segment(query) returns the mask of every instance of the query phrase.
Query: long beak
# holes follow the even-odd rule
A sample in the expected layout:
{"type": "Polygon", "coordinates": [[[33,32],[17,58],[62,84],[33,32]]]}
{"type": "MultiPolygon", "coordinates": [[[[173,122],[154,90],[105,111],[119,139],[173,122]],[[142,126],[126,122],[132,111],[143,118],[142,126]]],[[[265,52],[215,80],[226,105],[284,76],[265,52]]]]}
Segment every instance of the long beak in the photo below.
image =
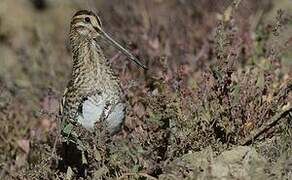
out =
{"type": "Polygon", "coordinates": [[[131,60],[135,62],[136,64],[140,66],[144,69],[147,70],[148,68],[143,64],[132,54],[127,50],[124,48],[118,43],[110,37],[107,33],[102,30],[99,30],[99,34],[100,33],[102,38],[108,42],[108,43],[112,45],[125,55],[131,60]]]}

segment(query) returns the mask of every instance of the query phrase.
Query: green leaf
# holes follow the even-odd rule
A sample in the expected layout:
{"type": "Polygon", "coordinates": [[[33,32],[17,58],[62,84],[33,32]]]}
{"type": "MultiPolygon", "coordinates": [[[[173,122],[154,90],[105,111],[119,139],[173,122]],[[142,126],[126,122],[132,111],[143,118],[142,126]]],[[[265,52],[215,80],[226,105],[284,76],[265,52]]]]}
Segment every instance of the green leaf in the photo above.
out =
{"type": "Polygon", "coordinates": [[[264,74],[263,72],[260,72],[258,76],[256,86],[259,88],[263,89],[265,85],[265,81],[264,74]]]}
{"type": "Polygon", "coordinates": [[[76,142],[75,142],[77,145],[77,149],[81,150],[82,151],[86,150],[85,149],[85,147],[80,139],[77,138],[76,142]]]}
{"type": "Polygon", "coordinates": [[[161,115],[158,114],[154,112],[150,111],[148,113],[149,117],[148,121],[156,124],[159,126],[161,126],[165,123],[161,122],[161,117],[162,119],[161,115]]]}
{"type": "Polygon", "coordinates": [[[88,164],[87,158],[86,157],[84,151],[82,151],[82,164],[88,164]]]}
{"type": "Polygon", "coordinates": [[[98,150],[96,148],[94,151],[94,157],[96,161],[100,161],[102,159],[100,154],[98,150]]]}
{"type": "Polygon", "coordinates": [[[70,123],[66,125],[62,131],[64,131],[62,132],[68,135],[72,132],[73,127],[74,126],[70,123]]]}
{"type": "Polygon", "coordinates": [[[234,103],[238,103],[240,99],[240,86],[239,85],[236,85],[232,86],[232,93],[231,91],[234,103]]]}
{"type": "Polygon", "coordinates": [[[66,176],[66,180],[71,180],[74,174],[73,171],[70,166],[67,168],[66,176]]]}
{"type": "Polygon", "coordinates": [[[92,179],[101,179],[103,175],[104,175],[109,172],[108,168],[106,167],[102,167],[100,168],[96,171],[94,173],[94,178],[92,179]]]}

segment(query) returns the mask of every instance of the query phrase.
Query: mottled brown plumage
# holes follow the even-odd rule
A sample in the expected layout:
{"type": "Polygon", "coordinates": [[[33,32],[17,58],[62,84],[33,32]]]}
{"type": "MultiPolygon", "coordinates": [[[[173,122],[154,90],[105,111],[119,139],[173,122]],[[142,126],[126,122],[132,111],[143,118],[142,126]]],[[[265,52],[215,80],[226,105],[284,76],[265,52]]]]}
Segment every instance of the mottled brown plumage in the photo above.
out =
{"type": "Polygon", "coordinates": [[[125,104],[123,100],[123,95],[118,78],[113,72],[99,45],[99,42],[102,38],[108,42],[126,55],[132,60],[141,66],[144,67],[135,57],[110,38],[102,29],[100,19],[93,12],[84,10],[82,11],[78,11],[72,18],[70,29],[70,41],[73,57],[73,65],[71,77],[64,94],[60,107],[60,112],[62,124],[61,129],[66,129],[67,124],[74,124],[78,121],[84,128],[92,130],[96,122],[106,122],[106,126],[111,133],[116,132],[122,123],[125,111],[125,104]]]}

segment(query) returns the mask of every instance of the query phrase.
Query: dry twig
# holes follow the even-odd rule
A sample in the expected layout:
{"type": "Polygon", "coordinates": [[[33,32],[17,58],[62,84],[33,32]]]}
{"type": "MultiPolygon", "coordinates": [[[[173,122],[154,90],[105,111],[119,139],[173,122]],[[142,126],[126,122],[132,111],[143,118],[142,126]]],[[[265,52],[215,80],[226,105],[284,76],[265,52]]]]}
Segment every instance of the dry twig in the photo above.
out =
{"type": "Polygon", "coordinates": [[[247,145],[251,144],[254,140],[266,131],[276,125],[279,120],[285,117],[290,113],[292,113],[292,106],[289,106],[289,107],[273,116],[267,123],[258,129],[258,130],[253,133],[243,141],[242,141],[241,145],[247,145]]]}

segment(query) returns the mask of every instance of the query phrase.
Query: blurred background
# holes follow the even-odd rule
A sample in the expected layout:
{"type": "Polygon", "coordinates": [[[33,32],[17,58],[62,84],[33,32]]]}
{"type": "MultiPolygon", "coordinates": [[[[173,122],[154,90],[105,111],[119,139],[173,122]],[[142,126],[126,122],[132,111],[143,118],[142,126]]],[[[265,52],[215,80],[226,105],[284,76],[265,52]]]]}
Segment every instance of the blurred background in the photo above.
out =
{"type": "MultiPolygon", "coordinates": [[[[237,145],[240,139],[247,137],[251,131],[261,126],[265,120],[273,116],[275,104],[268,106],[263,102],[272,100],[291,78],[292,56],[291,51],[292,33],[291,22],[292,0],[244,0],[240,1],[218,0],[104,0],[0,0],[0,170],[0,177],[20,178],[18,170],[26,173],[30,167],[29,155],[34,149],[33,143],[48,144],[48,150],[56,134],[50,134],[57,129],[56,115],[58,110],[58,103],[71,73],[72,61],[68,36],[71,17],[78,10],[85,9],[95,11],[100,17],[105,31],[127,48],[150,68],[147,72],[126,60],[124,56],[106,44],[101,45],[112,66],[121,79],[122,85],[127,95],[130,106],[124,130],[125,134],[133,133],[142,142],[147,141],[141,137],[159,132],[160,126],[151,124],[144,128],[145,123],[150,119],[165,121],[164,115],[153,117],[166,109],[158,103],[170,104],[167,98],[179,97],[182,115],[174,115],[186,120],[198,119],[200,126],[205,118],[214,117],[211,122],[220,121],[219,125],[190,140],[186,140],[195,129],[191,124],[186,126],[191,132],[182,136],[174,150],[163,152],[170,156],[164,159],[179,157],[188,151],[199,150],[215,142],[203,145],[198,137],[207,137],[206,132],[216,134],[215,140],[222,139],[221,143],[237,145]],[[226,94],[220,90],[235,84],[239,87],[258,87],[258,89],[245,89],[239,93],[249,97],[260,96],[261,100],[242,100],[225,108],[237,111],[228,115],[216,114],[220,108],[211,108],[210,113],[200,109],[204,103],[218,97],[224,105],[229,97],[233,98],[235,86],[226,94]],[[221,81],[212,76],[213,72],[223,73],[221,81]],[[224,120],[223,116],[233,116],[228,121],[224,120]],[[231,129],[225,122],[234,123],[231,129]],[[234,63],[225,63],[223,59],[228,59],[234,63]],[[227,76],[230,71],[234,72],[232,76],[227,76]],[[236,54],[235,60],[229,57],[236,54]],[[252,105],[252,101],[261,102],[252,105]],[[213,98],[206,97],[206,92],[213,98]],[[180,146],[186,149],[176,149],[180,146]],[[242,116],[236,115],[240,111],[242,116]]],[[[166,172],[161,166],[154,170],[149,167],[159,166],[160,160],[151,163],[141,168],[157,176],[166,172]]],[[[291,100],[291,94],[282,101],[277,101],[280,109],[291,100]]],[[[161,144],[161,138],[153,143],[161,144]]],[[[234,99],[245,99],[239,95],[234,99]]],[[[122,168],[122,172],[128,171],[122,168]]]]}
{"type": "MultiPolygon", "coordinates": [[[[1,62],[0,71],[1,79],[8,87],[17,86],[19,90],[25,89],[39,96],[43,89],[50,88],[62,92],[70,74],[71,64],[71,56],[68,41],[69,26],[72,15],[79,9],[89,9],[95,12],[101,17],[104,29],[118,41],[129,48],[147,64],[151,67],[162,56],[166,55],[170,64],[195,64],[201,59],[197,57],[200,50],[208,40],[208,35],[213,32],[217,21],[217,16],[233,1],[214,1],[210,0],[204,1],[171,0],[131,1],[116,0],[110,1],[85,1],[29,0],[9,1],[3,0],[0,7],[1,22],[1,62]]],[[[255,24],[263,19],[273,21],[272,17],[276,14],[276,9],[281,8],[291,10],[290,1],[283,0],[273,5],[272,1],[244,1],[236,14],[240,17],[241,25],[240,30],[242,34],[248,34],[253,25],[250,21],[255,24]]],[[[118,57],[113,63],[115,68],[121,68],[117,72],[133,74],[129,70],[139,71],[132,65],[128,64],[124,57],[118,57]]],[[[106,46],[104,49],[109,59],[116,56],[117,52],[106,46]]],[[[154,66],[151,70],[155,71],[154,66]]]]}

